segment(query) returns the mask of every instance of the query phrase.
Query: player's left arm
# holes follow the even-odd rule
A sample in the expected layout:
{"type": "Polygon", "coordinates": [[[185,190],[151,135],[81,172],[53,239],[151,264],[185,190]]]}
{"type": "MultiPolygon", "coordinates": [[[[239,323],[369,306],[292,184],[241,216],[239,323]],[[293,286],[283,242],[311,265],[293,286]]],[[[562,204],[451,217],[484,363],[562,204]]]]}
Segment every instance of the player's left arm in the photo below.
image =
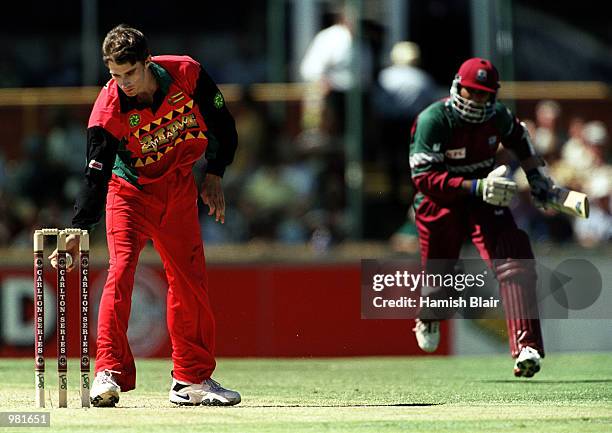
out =
{"type": "Polygon", "coordinates": [[[237,148],[238,138],[235,125],[235,121],[226,104],[223,95],[213,80],[201,66],[193,97],[195,102],[198,106],[207,126],[206,136],[209,138],[209,142],[206,153],[206,157],[208,161],[206,173],[212,174],[222,177],[226,168],[233,160],[237,148]]]}
{"type": "Polygon", "coordinates": [[[544,206],[550,196],[554,184],[552,180],[547,174],[545,170],[545,162],[536,152],[526,125],[522,122],[507,108],[502,104],[498,102],[497,111],[498,126],[502,133],[502,142],[505,148],[512,150],[518,158],[521,166],[527,177],[530,187],[532,196],[538,205],[544,206]]]}
{"type": "Polygon", "coordinates": [[[207,165],[205,178],[201,194],[203,201],[209,208],[209,215],[215,215],[215,220],[224,224],[225,210],[225,203],[221,180],[227,167],[233,160],[237,146],[238,140],[234,119],[226,105],[223,95],[213,80],[201,66],[193,95],[194,101],[198,106],[207,126],[206,135],[209,141],[206,153],[207,165]]]}

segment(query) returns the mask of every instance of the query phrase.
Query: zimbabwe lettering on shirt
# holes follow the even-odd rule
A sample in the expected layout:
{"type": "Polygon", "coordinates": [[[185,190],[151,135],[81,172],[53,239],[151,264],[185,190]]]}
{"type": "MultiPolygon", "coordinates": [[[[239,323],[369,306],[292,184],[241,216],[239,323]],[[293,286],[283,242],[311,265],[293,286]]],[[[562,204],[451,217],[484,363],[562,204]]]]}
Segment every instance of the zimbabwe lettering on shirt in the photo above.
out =
{"type": "MultiPolygon", "coordinates": [[[[131,128],[128,148],[132,151],[133,167],[141,167],[159,161],[176,146],[185,141],[196,138],[205,139],[203,129],[199,123],[196,114],[192,112],[194,103],[192,99],[188,99],[181,107],[171,108],[169,112],[142,126],[137,125],[131,128]]],[[[181,101],[186,99],[184,93],[180,92],[172,97],[168,98],[168,103],[177,103],[177,94],[181,101]]]]}

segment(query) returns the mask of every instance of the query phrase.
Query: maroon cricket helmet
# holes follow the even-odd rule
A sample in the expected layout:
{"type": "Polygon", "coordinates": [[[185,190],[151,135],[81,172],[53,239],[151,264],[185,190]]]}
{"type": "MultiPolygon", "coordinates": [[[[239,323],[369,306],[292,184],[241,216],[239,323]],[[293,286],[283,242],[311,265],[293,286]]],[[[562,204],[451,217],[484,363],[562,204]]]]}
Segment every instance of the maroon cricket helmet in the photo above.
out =
{"type": "Polygon", "coordinates": [[[459,84],[464,87],[486,91],[495,94],[500,86],[499,81],[499,75],[497,70],[493,64],[488,60],[481,58],[470,58],[461,65],[457,74],[459,84]]]}

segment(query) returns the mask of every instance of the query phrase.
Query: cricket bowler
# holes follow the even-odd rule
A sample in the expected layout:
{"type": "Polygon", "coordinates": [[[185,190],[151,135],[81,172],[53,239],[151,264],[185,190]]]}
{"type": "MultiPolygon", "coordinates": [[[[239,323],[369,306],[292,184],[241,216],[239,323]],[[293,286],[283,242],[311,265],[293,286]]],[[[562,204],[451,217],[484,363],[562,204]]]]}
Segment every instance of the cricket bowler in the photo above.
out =
{"type": "MultiPolygon", "coordinates": [[[[500,86],[498,71],[490,61],[482,58],[470,58],[461,65],[452,83],[449,97],[434,103],[419,114],[412,128],[410,148],[410,164],[413,181],[418,191],[414,201],[422,264],[427,272],[452,273],[463,243],[469,238],[477,248],[481,256],[496,274],[506,315],[511,356],[515,358],[514,373],[516,377],[531,377],[540,370],[540,364],[544,351],[535,291],[537,278],[532,249],[527,234],[518,228],[508,206],[518,190],[516,183],[507,178],[507,166],[495,167],[495,156],[500,144],[517,156],[529,182],[532,196],[536,204],[544,205],[554,184],[543,170],[543,161],[535,152],[526,128],[508,108],[495,99],[500,86]],[[441,261],[436,259],[444,259],[446,269],[435,269],[441,261]]],[[[440,334],[439,321],[421,312],[414,329],[419,347],[426,352],[434,352],[439,344],[440,334]]],[[[442,288],[426,288],[433,293],[443,293],[442,288]]]]}
{"type": "MultiPolygon", "coordinates": [[[[240,393],[224,388],[211,377],[215,369],[215,324],[209,298],[203,246],[198,216],[198,189],[192,172],[195,162],[205,153],[208,162],[201,197],[218,222],[224,223],[225,204],[221,180],[227,165],[232,162],[237,145],[235,123],[218,88],[200,64],[190,57],[170,55],[151,56],[145,36],[139,30],[120,24],[107,34],[102,45],[103,61],[112,77],[100,92],[90,116],[87,132],[87,163],[82,189],[77,199],[72,223],[74,227],[89,230],[99,222],[105,208],[108,249],[110,258],[108,275],[100,303],[97,333],[96,375],[91,388],[91,404],[98,407],[113,406],[119,401],[119,393],[135,389],[136,369],[127,334],[135,272],[140,253],[150,239],[162,259],[168,283],[167,302],[167,325],[172,344],[173,372],[169,395],[170,402],[181,405],[235,405],[241,401],[240,393]]],[[[78,245],[77,238],[68,236],[66,250],[76,258],[78,245]]]]}

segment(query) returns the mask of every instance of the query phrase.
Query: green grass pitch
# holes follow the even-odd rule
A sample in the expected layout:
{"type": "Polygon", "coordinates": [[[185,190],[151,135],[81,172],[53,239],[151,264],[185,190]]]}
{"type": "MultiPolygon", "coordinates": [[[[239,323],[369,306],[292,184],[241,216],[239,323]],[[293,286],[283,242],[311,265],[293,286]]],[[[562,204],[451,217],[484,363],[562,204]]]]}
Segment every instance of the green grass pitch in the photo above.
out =
{"type": "MultiPolygon", "coordinates": [[[[138,363],[137,390],[122,394],[119,406],[113,409],[93,408],[85,410],[79,408],[77,361],[71,361],[69,372],[69,409],[56,409],[57,391],[55,359],[47,359],[47,410],[51,412],[51,429],[17,429],[0,427],[0,431],[95,432],[166,432],[170,431],[243,432],[510,432],[612,432],[612,354],[552,354],[544,359],[542,372],[532,379],[515,379],[512,374],[512,360],[506,356],[303,359],[220,359],[215,378],[225,385],[242,392],[243,402],[235,407],[176,407],[168,402],[171,363],[167,360],[143,360],[138,363]]],[[[34,411],[33,363],[31,359],[0,360],[0,411],[34,411]]]]}

